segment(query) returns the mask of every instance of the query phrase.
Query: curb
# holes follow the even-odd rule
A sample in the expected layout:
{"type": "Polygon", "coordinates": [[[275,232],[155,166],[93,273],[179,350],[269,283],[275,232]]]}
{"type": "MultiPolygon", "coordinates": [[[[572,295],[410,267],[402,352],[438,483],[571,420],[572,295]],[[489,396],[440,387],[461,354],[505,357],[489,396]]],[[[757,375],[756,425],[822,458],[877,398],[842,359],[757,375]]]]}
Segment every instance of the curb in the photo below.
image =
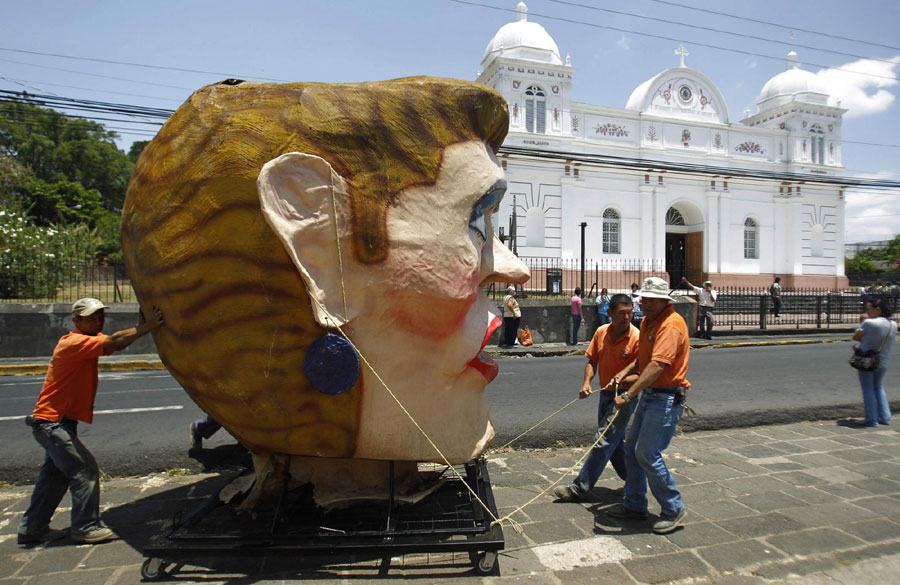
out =
{"type": "MultiPolygon", "coordinates": [[[[161,361],[137,360],[137,361],[98,363],[98,371],[105,372],[138,371],[147,370],[166,370],[161,361]]],[[[46,374],[48,368],[48,364],[23,364],[19,365],[0,365],[0,376],[11,375],[15,376],[34,375],[41,375],[46,374]]]]}

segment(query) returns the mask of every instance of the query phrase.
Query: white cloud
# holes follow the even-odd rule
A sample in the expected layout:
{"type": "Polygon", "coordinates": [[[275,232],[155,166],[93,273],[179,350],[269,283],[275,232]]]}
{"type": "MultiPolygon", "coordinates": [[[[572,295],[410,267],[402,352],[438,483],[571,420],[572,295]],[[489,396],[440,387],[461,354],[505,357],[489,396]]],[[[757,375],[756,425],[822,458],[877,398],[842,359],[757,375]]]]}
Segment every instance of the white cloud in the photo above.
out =
{"type": "Polygon", "coordinates": [[[620,48],[626,51],[630,51],[631,47],[630,48],[630,43],[628,39],[624,33],[620,33],[620,37],[615,44],[620,48]]]}
{"type": "Polygon", "coordinates": [[[841,107],[849,109],[844,118],[854,118],[886,111],[894,102],[897,96],[887,89],[898,85],[898,75],[895,70],[900,62],[900,54],[885,61],[863,59],[834,68],[820,70],[816,75],[827,86],[831,105],[836,105],[839,98],[841,107]]]}
{"type": "MultiPolygon", "coordinates": [[[[850,243],[865,241],[889,240],[900,233],[900,190],[862,190],[848,189],[845,193],[846,197],[845,218],[845,242],[850,243]]],[[[863,178],[897,180],[898,178],[894,173],[887,171],[862,175],[863,178]]]]}

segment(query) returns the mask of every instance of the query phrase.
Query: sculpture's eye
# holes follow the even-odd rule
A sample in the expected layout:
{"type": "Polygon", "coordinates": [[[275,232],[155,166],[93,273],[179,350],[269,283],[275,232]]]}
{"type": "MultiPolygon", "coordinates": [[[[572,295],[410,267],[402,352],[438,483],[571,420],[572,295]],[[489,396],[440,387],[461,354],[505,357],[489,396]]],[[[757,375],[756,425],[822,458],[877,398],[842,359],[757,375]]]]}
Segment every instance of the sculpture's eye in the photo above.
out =
{"type": "Polygon", "coordinates": [[[500,201],[505,193],[506,187],[505,182],[499,182],[474,205],[470,217],[469,224],[469,228],[477,233],[482,241],[487,240],[486,214],[491,214],[495,212],[500,201]]]}

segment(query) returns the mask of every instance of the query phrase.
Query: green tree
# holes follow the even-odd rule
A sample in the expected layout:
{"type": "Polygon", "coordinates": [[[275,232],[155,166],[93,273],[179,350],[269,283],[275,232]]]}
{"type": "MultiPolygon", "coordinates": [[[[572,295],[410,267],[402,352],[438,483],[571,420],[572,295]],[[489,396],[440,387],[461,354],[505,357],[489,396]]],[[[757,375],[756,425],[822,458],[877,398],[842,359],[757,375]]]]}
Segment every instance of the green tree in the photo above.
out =
{"type": "Polygon", "coordinates": [[[859,254],[853,258],[845,259],[845,274],[873,274],[877,272],[876,266],[868,259],[862,256],[862,254],[859,254]]]}
{"type": "Polygon", "coordinates": [[[128,156],[129,160],[133,163],[136,163],[139,156],[143,150],[150,141],[134,141],[129,149],[128,156]]]}

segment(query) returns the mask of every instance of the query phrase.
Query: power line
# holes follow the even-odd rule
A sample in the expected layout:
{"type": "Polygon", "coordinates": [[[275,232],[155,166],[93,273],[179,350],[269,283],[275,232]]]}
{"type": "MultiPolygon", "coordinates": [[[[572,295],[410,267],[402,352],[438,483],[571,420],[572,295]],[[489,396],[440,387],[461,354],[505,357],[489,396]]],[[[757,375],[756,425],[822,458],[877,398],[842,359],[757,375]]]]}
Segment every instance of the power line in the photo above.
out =
{"type": "MultiPolygon", "coordinates": [[[[93,88],[67,85],[42,81],[38,81],[10,78],[0,76],[1,79],[24,86],[25,83],[31,83],[57,87],[87,91],[98,93],[121,95],[149,99],[182,103],[184,101],[176,98],[169,98],[158,96],[154,96],[142,94],[138,94],[93,88]]],[[[53,93],[33,86],[27,86],[40,91],[48,93],[53,93]]]]}
{"type": "Polygon", "coordinates": [[[830,38],[884,48],[896,51],[900,51],[900,47],[896,47],[888,45],[857,39],[806,29],[800,27],[783,25],[778,23],[740,16],[710,9],[690,6],[664,0],[648,0],[657,3],[709,14],[714,14],[719,16],[771,26],[791,31],[798,31],[830,38]]]}
{"type": "MultiPolygon", "coordinates": [[[[538,13],[530,12],[531,15],[551,20],[625,33],[665,40],[677,43],[686,42],[692,45],[711,49],[783,62],[785,57],[768,55],[737,49],[724,47],[696,41],[686,41],[682,39],[605,25],[538,13]]],[[[898,77],[868,73],[837,67],[833,67],[805,61],[801,64],[815,67],[875,78],[889,79],[896,82],[898,77]]],[[[447,0],[451,2],[504,12],[515,12],[515,9],[497,7],[470,0],[447,0]]]]}
{"type": "Polygon", "coordinates": [[[139,67],[160,70],[176,71],[180,72],[222,76],[225,78],[240,78],[245,79],[250,78],[276,82],[287,82],[287,80],[253,76],[242,76],[231,73],[226,73],[173,67],[161,66],[131,62],[126,62],[95,58],[81,57],[62,54],[41,52],[19,49],[0,47],[0,51],[4,51],[34,55],[45,56],[74,60],[139,67]]]}
{"type": "Polygon", "coordinates": [[[865,56],[791,42],[784,41],[731,31],[727,31],[705,26],[692,24],[660,18],[593,6],[565,0],[547,0],[554,3],[635,18],[695,29],[710,32],[729,35],[747,39],[772,43],[823,52],[860,59],[882,62],[893,65],[898,65],[893,61],[865,56]]]}
{"type": "Polygon", "coordinates": [[[36,64],[4,59],[0,58],[0,62],[4,62],[9,63],[39,68],[77,74],[114,80],[166,88],[182,90],[192,92],[197,88],[189,88],[136,80],[132,79],[87,72],[36,64]]]}

